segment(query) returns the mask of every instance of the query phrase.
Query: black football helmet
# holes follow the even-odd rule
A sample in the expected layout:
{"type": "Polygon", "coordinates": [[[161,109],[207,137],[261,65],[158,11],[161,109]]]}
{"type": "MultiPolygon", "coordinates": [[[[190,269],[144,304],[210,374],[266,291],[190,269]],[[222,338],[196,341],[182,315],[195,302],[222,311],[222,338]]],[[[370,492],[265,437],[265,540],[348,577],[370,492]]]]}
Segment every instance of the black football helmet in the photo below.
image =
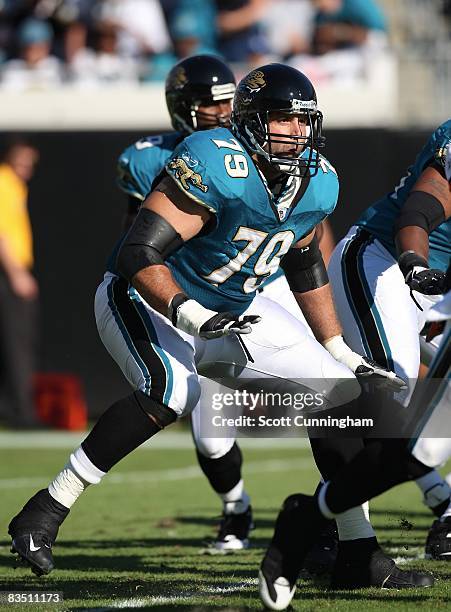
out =
{"type": "Polygon", "coordinates": [[[313,176],[317,173],[320,161],[318,149],[324,146],[325,139],[322,135],[322,113],[318,110],[316,92],[310,80],[302,73],[296,69],[282,64],[274,63],[253,70],[241,80],[237,87],[233,104],[232,127],[245,142],[250,150],[262,156],[285,173],[302,176],[309,173],[313,176]],[[307,136],[286,136],[269,132],[269,114],[274,111],[280,111],[285,113],[306,115],[307,125],[307,136]],[[291,157],[273,154],[271,146],[275,143],[303,145],[303,153],[298,157],[291,157]]]}
{"type": "Polygon", "coordinates": [[[198,119],[202,117],[205,124],[201,129],[207,129],[219,126],[229,127],[231,117],[223,115],[217,116],[210,113],[203,113],[198,110],[200,105],[209,106],[222,101],[232,100],[235,92],[236,86],[235,78],[231,70],[217,57],[209,55],[195,55],[182,60],[173,67],[167,77],[165,86],[166,100],[168,109],[174,129],[188,135],[199,128],[198,119]]]}

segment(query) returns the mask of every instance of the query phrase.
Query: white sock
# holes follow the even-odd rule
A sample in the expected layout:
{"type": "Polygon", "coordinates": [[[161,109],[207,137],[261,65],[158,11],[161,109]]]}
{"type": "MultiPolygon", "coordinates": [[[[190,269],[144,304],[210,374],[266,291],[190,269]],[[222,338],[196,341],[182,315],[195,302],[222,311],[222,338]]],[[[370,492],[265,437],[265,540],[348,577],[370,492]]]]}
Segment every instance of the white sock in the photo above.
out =
{"type": "Polygon", "coordinates": [[[372,527],[369,517],[369,503],[366,502],[360,506],[355,507],[337,515],[336,520],[340,541],[344,541],[375,537],[375,533],[372,527]]]}
{"type": "Polygon", "coordinates": [[[248,508],[250,503],[250,496],[245,492],[242,478],[230,491],[219,495],[223,502],[224,514],[240,514],[245,512],[248,508]]]}
{"type": "Polygon", "coordinates": [[[319,492],[318,497],[318,503],[319,509],[325,518],[332,519],[336,516],[329,508],[325,500],[325,496],[329,483],[330,482],[325,482],[322,486],[319,492]]]}
{"type": "Polygon", "coordinates": [[[449,485],[440,475],[435,469],[415,481],[424,494],[423,503],[430,508],[434,508],[451,497],[451,490],[449,485]]]}
{"type": "Polygon", "coordinates": [[[67,508],[71,507],[89,484],[97,484],[105,474],[94,465],[89,459],[80,446],[70,457],[69,461],[63,469],[48,486],[48,491],[53,498],[67,508]]]}

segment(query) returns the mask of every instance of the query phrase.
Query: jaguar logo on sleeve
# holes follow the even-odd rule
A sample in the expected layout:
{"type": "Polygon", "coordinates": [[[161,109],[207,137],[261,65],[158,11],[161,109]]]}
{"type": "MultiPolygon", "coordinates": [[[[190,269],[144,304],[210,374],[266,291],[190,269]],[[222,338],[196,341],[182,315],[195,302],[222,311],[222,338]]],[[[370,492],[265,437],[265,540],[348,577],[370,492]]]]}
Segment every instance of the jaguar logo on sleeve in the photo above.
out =
{"type": "Polygon", "coordinates": [[[449,141],[437,148],[434,157],[436,162],[444,168],[446,177],[449,182],[451,179],[451,142],[449,141]]]}
{"type": "Polygon", "coordinates": [[[191,184],[199,189],[204,193],[208,191],[208,186],[203,184],[202,178],[200,174],[189,168],[185,160],[179,157],[169,162],[169,169],[173,170],[176,177],[180,182],[185,190],[189,191],[191,184]]]}

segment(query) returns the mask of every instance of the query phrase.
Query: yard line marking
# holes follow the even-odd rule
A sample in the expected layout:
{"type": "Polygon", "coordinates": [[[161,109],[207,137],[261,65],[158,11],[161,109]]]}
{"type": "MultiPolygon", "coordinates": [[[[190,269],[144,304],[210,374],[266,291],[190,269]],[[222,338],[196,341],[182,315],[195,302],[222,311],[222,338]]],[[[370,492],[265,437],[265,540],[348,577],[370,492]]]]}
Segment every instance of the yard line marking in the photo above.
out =
{"type": "Polygon", "coordinates": [[[140,608],[148,606],[171,604],[184,602],[197,598],[202,598],[212,594],[225,594],[238,592],[254,586],[258,584],[258,579],[254,578],[250,578],[228,587],[217,587],[212,585],[197,592],[188,592],[183,595],[174,595],[144,596],[120,600],[116,602],[112,602],[110,606],[91,609],[91,612],[106,612],[113,609],[121,609],[140,608]]]}
{"type": "MultiPolygon", "coordinates": [[[[148,484],[199,478],[205,477],[197,465],[192,465],[182,468],[176,468],[163,470],[145,471],[137,471],[107,474],[102,482],[105,484],[117,485],[128,484],[148,484]]],[[[304,471],[312,469],[313,465],[313,459],[300,459],[298,460],[279,460],[257,461],[245,463],[243,470],[245,474],[249,474],[265,472],[280,472],[293,469],[298,469],[304,471]]],[[[24,477],[0,479],[0,489],[9,489],[46,486],[52,480],[53,476],[41,476],[37,477],[24,477]]]]}

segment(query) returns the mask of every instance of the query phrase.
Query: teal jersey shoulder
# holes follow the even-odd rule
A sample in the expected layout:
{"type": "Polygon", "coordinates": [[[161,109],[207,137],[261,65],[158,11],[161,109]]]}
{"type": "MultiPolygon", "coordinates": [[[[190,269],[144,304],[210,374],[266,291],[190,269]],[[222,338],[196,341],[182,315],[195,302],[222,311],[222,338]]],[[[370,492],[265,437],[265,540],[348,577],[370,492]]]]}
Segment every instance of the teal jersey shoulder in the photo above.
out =
{"type": "MultiPolygon", "coordinates": [[[[364,227],[386,247],[395,258],[397,256],[393,233],[393,225],[411,190],[424,169],[434,161],[440,164],[444,164],[444,158],[447,147],[451,146],[451,120],[448,120],[438,127],[432,134],[423,148],[418,155],[413,165],[409,167],[406,173],[395,190],[376,202],[364,212],[356,224],[364,227]]],[[[451,256],[451,219],[448,219],[434,230],[429,236],[429,263],[431,267],[446,270],[449,264],[451,256]]]]}
{"type": "Polygon", "coordinates": [[[152,183],[164,168],[165,163],[172,153],[175,147],[182,138],[181,134],[176,132],[166,134],[144,137],[125,149],[119,157],[117,165],[117,182],[121,190],[133,197],[139,200],[143,201],[151,189],[152,183]]]}
{"type": "Polygon", "coordinates": [[[220,311],[242,312],[248,307],[258,288],[277,272],[281,258],[293,244],[308,234],[334,210],[338,196],[338,178],[334,169],[325,158],[321,158],[321,166],[316,176],[301,180],[291,176],[277,198],[271,194],[263,177],[243,145],[232,132],[223,127],[193,134],[180,143],[166,163],[166,169],[183,193],[211,212],[211,221],[206,230],[187,242],[167,260],[175,278],[187,294],[207,307],[220,311]]]}

